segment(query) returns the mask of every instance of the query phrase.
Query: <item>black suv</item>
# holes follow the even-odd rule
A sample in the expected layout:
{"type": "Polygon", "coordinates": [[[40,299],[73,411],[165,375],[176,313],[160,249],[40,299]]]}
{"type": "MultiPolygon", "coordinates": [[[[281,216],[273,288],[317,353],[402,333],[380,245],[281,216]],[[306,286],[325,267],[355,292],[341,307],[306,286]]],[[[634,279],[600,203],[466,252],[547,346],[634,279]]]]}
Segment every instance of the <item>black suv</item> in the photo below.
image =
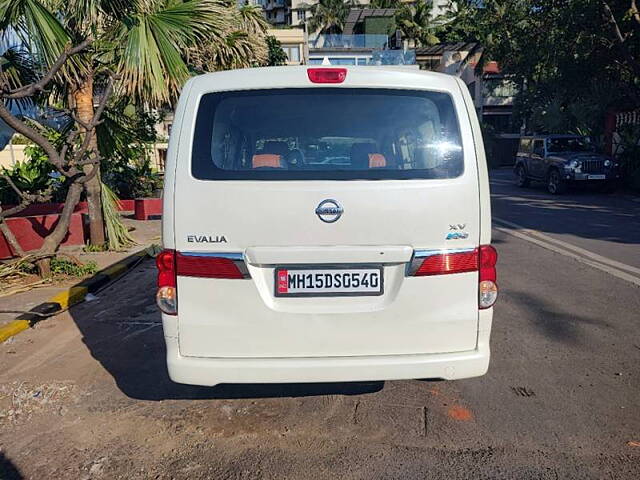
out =
{"type": "Polygon", "coordinates": [[[517,186],[526,187],[532,180],[546,183],[548,191],[553,194],[563,193],[571,182],[590,183],[597,183],[606,191],[614,190],[620,178],[619,166],[617,162],[609,156],[599,153],[589,137],[572,135],[554,135],[525,136],[521,138],[514,168],[517,186]]]}

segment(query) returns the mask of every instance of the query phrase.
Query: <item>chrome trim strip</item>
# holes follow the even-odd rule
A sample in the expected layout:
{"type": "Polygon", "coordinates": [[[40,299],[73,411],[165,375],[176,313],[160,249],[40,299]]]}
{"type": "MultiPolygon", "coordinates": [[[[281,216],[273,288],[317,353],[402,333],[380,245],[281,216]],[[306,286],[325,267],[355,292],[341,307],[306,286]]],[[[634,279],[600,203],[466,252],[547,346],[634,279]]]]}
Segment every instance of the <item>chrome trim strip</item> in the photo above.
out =
{"type": "Polygon", "coordinates": [[[203,252],[183,251],[179,251],[180,255],[191,256],[216,257],[225,258],[233,260],[244,260],[244,256],[243,253],[237,252],[233,252],[229,253],[229,252],[224,253],[220,252],[216,253],[212,252],[203,252]]]}
{"type": "Polygon", "coordinates": [[[414,258],[422,258],[442,254],[464,253],[473,251],[478,247],[471,247],[467,248],[443,249],[428,249],[414,250],[414,255],[413,253],[414,258]]]}

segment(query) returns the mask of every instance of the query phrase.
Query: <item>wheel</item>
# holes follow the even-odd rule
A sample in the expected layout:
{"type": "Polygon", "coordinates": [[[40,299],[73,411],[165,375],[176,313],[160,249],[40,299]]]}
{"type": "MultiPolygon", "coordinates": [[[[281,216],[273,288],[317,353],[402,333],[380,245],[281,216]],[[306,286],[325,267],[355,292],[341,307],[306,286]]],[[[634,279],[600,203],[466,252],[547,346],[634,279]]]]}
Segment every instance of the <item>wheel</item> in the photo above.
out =
{"type": "Polygon", "coordinates": [[[530,183],[530,181],[528,177],[527,176],[525,168],[521,165],[517,165],[515,173],[516,179],[516,185],[521,188],[528,187],[530,183]]]}
{"type": "Polygon", "coordinates": [[[547,189],[550,193],[555,195],[560,194],[566,192],[567,186],[566,182],[562,178],[559,171],[556,169],[551,169],[548,174],[547,181],[547,189]]]}

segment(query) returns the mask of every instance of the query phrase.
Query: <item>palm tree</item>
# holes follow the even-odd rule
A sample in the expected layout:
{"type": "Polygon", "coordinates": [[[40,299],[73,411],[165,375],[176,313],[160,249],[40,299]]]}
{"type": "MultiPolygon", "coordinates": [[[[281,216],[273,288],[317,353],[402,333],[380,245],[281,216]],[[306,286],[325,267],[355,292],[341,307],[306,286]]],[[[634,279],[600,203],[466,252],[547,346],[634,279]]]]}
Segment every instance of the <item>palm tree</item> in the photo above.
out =
{"type": "MultiPolygon", "coordinates": [[[[237,65],[231,60],[241,55],[245,58],[255,58],[252,48],[256,41],[253,34],[267,25],[256,18],[256,12],[246,8],[238,11],[235,5],[225,0],[5,0],[0,3],[0,32],[14,31],[30,54],[41,63],[45,71],[69,43],[76,43],[85,38],[92,38],[93,42],[87,52],[74,58],[74,67],[64,69],[58,83],[58,102],[69,107],[73,116],[83,123],[92,118],[94,101],[108,72],[113,71],[117,76],[116,94],[129,99],[131,103],[148,108],[169,105],[174,102],[182,85],[189,76],[188,53],[198,47],[224,53],[213,57],[212,62],[202,64],[209,68],[222,62],[228,67],[237,65]]],[[[101,202],[100,180],[97,176],[85,185],[89,207],[91,244],[105,244],[101,202]]],[[[98,147],[94,137],[92,149],[97,151],[98,147]]]]}
{"type": "Polygon", "coordinates": [[[258,5],[244,5],[236,9],[232,9],[229,13],[227,20],[218,33],[219,38],[214,38],[197,46],[188,49],[186,57],[190,66],[200,72],[238,68],[245,68],[260,65],[266,65],[268,61],[268,45],[266,35],[269,25],[264,17],[262,8],[258,5]]]}
{"type": "Polygon", "coordinates": [[[318,32],[322,34],[339,34],[343,31],[345,22],[351,8],[357,6],[357,0],[319,0],[319,3],[313,5],[309,8],[311,15],[307,23],[308,32],[318,32]]]}
{"type": "Polygon", "coordinates": [[[432,12],[433,8],[432,1],[429,0],[425,1],[420,1],[412,5],[403,7],[396,15],[396,22],[397,26],[401,31],[404,37],[413,40],[417,46],[427,46],[439,43],[439,40],[435,33],[437,26],[432,16],[432,12]]]}
{"type": "Polygon", "coordinates": [[[400,9],[403,5],[402,0],[373,0],[369,3],[368,8],[375,9],[400,9]]]}

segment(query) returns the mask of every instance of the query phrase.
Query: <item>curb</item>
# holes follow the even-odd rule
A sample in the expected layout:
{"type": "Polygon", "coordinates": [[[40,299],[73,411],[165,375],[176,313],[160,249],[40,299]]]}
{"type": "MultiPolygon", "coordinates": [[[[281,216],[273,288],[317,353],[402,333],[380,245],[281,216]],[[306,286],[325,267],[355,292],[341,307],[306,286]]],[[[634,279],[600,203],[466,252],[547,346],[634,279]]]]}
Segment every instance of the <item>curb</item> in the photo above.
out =
{"type": "Polygon", "coordinates": [[[146,248],[127,257],[98,272],[94,275],[73,286],[57,294],[45,302],[34,307],[28,312],[21,315],[11,322],[0,328],[0,343],[17,334],[33,326],[40,321],[83,301],[89,293],[95,293],[110,282],[136,266],[143,258],[153,256],[150,248],[146,248]]]}

